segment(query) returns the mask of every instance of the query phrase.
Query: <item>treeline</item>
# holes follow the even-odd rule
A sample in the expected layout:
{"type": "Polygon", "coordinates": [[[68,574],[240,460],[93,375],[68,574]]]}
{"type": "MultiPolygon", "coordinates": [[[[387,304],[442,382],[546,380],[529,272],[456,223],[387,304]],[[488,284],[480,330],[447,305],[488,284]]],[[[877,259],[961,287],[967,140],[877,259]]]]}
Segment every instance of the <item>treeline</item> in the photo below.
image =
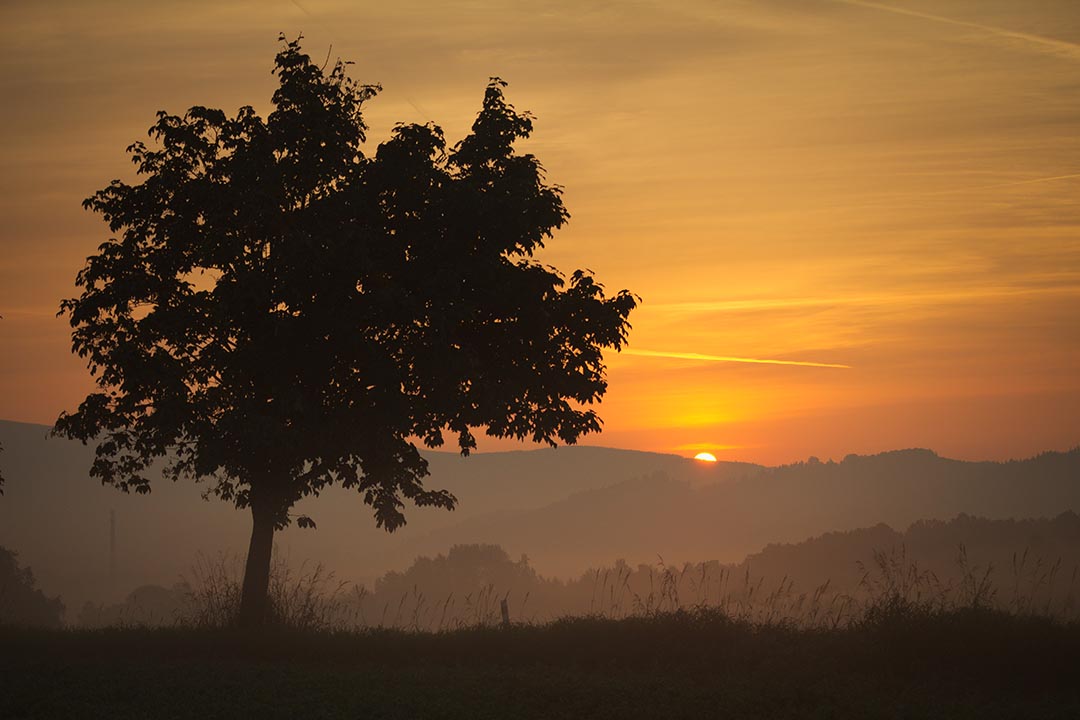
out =
{"type": "Polygon", "coordinates": [[[524,620],[545,620],[567,615],[598,614],[615,617],[699,606],[721,607],[731,614],[765,622],[780,619],[816,623],[857,611],[864,599],[885,593],[904,594],[945,604],[979,604],[1017,612],[1076,617],[1080,580],[1080,516],[1070,510],[1052,519],[992,520],[961,515],[949,521],[920,521],[901,532],[884,525],[844,532],[829,533],[795,544],[774,544],[734,565],[711,561],[670,565],[660,556],[654,564],[630,565],[621,560],[565,581],[538,576],[524,555],[515,562],[500,547],[488,545],[455,546],[448,554],[418,559],[407,571],[389,573],[376,582],[371,593],[361,593],[365,624],[399,626],[439,627],[457,621],[493,620],[500,600],[506,599],[514,617],[524,620]]]}
{"type": "MultiPolygon", "coordinates": [[[[992,520],[961,515],[949,521],[919,521],[901,532],[884,525],[845,532],[828,533],[796,544],[773,544],[735,565],[711,561],[671,565],[658,556],[655,563],[631,565],[620,560],[567,579],[543,577],[524,555],[515,559],[499,546],[488,544],[456,545],[444,554],[418,558],[404,571],[386,573],[369,588],[342,581],[317,564],[292,567],[278,559],[271,588],[278,614],[292,624],[306,626],[367,627],[437,630],[500,622],[504,599],[512,621],[541,622],[569,615],[627,616],[704,606],[757,622],[781,621],[812,625],[841,623],[857,615],[870,599],[890,595],[948,606],[982,605],[1019,613],[1075,618],[1080,587],[1080,516],[1068,511],[1052,519],[992,520]]],[[[202,556],[189,577],[169,588],[150,585],[133,590],[122,604],[85,604],[73,620],[80,626],[198,624],[225,624],[238,595],[240,562],[235,558],[202,556]]]]}
{"type": "Polygon", "coordinates": [[[65,608],[59,597],[47,597],[36,585],[36,581],[31,568],[21,566],[16,552],[0,546],[0,625],[13,624],[43,627],[61,627],[65,608]]]}

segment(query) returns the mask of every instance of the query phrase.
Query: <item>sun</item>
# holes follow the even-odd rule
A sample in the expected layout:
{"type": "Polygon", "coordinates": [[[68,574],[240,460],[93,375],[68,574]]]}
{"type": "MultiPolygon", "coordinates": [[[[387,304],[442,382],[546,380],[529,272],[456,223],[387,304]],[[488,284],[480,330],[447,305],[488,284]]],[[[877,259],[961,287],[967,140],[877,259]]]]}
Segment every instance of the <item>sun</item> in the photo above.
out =
{"type": "Polygon", "coordinates": [[[694,459],[705,462],[717,462],[717,458],[713,454],[706,452],[701,452],[694,456],[694,459]]]}

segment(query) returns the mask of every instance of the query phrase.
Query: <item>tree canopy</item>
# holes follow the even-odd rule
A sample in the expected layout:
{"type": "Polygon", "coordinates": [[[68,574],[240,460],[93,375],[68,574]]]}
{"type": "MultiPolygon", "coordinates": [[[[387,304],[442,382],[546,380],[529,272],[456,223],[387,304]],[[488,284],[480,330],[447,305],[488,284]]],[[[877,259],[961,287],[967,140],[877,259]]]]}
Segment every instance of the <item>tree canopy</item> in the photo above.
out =
{"type": "Polygon", "coordinates": [[[593,406],[607,391],[602,350],[624,346],[636,297],[624,290],[609,298],[590,272],[577,270],[568,277],[532,257],[568,218],[559,187],[547,183],[538,159],[513,148],[533,131],[532,118],[506,102],[504,81],[492,78],[470,135],[449,149],[438,125],[401,124],[371,157],[362,151],[367,129],[360,110],[381,88],[353,81],[340,61],[327,71],[302,52],[299,40],[284,43],[273,64],[279,83],[266,119],[247,106],[231,117],[219,109],[193,107],[181,116],[160,112],[149,132],[154,147],[137,141],[127,149],[142,181],[132,184],[115,180],[83,203],[106,220],[112,233],[76,276],[81,295],[60,304],[72,327],[73,350],[86,360],[99,388],[55,424],[57,433],[82,440],[99,439],[91,474],[124,491],[149,492],[151,463],[165,458],[167,477],[207,479],[212,493],[281,528],[294,502],[335,482],[359,491],[381,527],[392,530],[404,523],[404,502],[453,508],[452,494],[423,487],[428,468],[416,444],[439,448],[448,433],[464,455],[477,446],[474,431],[550,444],[571,443],[602,426],[593,406]]]}

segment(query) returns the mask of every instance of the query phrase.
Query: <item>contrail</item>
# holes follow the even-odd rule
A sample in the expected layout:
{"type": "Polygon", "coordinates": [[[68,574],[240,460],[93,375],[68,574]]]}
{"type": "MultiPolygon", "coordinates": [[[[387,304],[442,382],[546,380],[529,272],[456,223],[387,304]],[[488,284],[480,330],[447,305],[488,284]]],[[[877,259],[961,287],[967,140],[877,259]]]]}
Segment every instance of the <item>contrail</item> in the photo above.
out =
{"type": "Polygon", "coordinates": [[[1047,295],[1065,295],[1070,296],[1080,294],[1079,274],[1069,273],[1062,280],[1069,281],[1068,285],[1025,287],[978,287],[954,291],[887,293],[840,296],[801,297],[652,303],[641,308],[641,312],[658,312],[679,315],[692,315],[722,312],[760,311],[807,308],[830,306],[887,306],[899,303],[910,304],[945,303],[961,301],[988,300],[1047,295]]]}
{"type": "Polygon", "coordinates": [[[970,186],[939,191],[928,194],[934,195],[953,194],[1010,187],[1052,182],[1080,178],[1080,173],[1069,174],[1006,182],[976,186],[970,186]]]}
{"type": "Polygon", "coordinates": [[[1063,55],[1075,60],[1080,60],[1080,45],[1057,39],[971,22],[894,6],[868,0],[834,0],[834,2],[873,9],[976,30],[1003,38],[1020,41],[1036,45],[1057,55],[1063,55]]]}
{"type": "Polygon", "coordinates": [[[851,369],[850,365],[804,361],[795,361],[722,356],[693,353],[658,351],[629,348],[621,352],[625,354],[649,357],[696,360],[715,362],[743,363],[828,368],[851,369]]]}
{"type": "Polygon", "coordinates": [[[305,8],[296,0],[290,0],[291,3],[300,10],[306,15],[313,20],[316,18],[305,8]]]}

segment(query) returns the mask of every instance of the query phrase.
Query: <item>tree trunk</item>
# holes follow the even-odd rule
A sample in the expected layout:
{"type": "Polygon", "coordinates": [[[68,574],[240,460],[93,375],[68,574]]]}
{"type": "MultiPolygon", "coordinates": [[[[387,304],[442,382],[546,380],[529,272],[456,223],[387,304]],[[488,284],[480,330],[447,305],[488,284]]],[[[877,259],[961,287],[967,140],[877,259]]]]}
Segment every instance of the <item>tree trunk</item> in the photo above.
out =
{"type": "Polygon", "coordinates": [[[275,526],[272,508],[265,504],[253,502],[251,506],[253,521],[252,533],[246,563],[238,619],[239,626],[243,628],[258,628],[266,624],[269,619],[269,604],[268,591],[273,539],[275,526]]]}

